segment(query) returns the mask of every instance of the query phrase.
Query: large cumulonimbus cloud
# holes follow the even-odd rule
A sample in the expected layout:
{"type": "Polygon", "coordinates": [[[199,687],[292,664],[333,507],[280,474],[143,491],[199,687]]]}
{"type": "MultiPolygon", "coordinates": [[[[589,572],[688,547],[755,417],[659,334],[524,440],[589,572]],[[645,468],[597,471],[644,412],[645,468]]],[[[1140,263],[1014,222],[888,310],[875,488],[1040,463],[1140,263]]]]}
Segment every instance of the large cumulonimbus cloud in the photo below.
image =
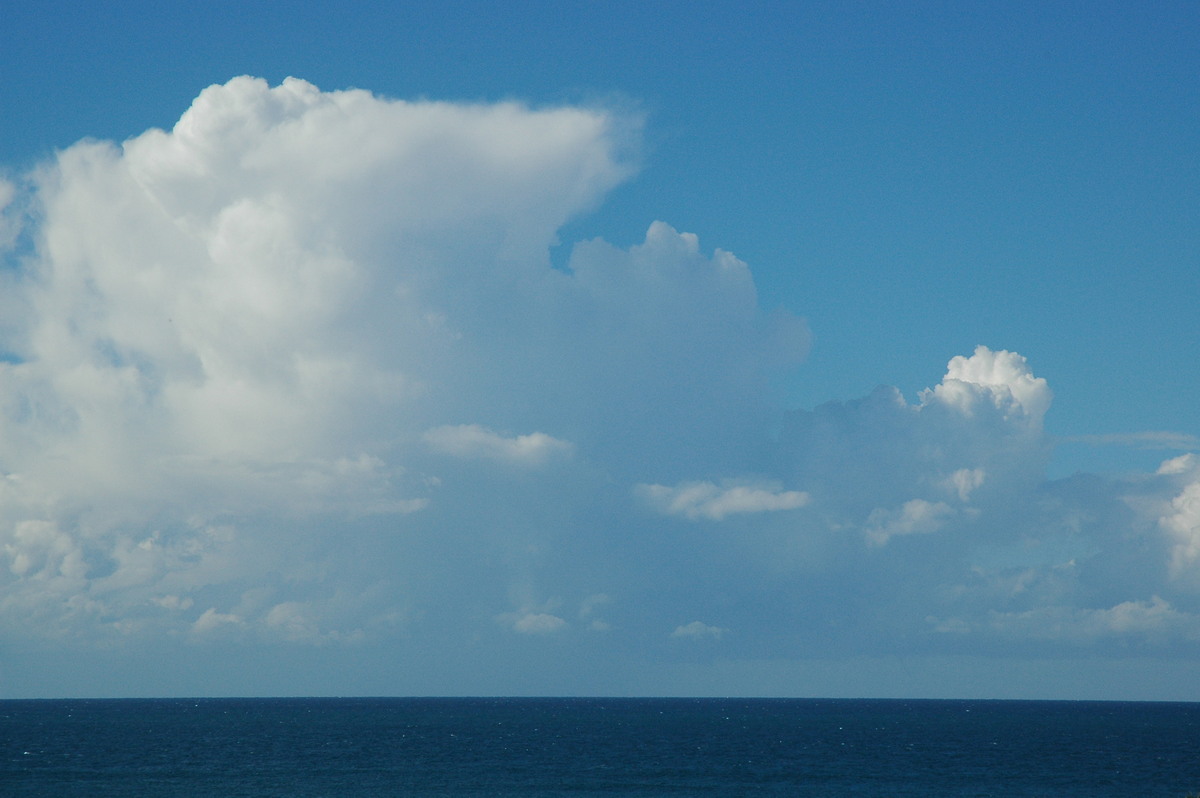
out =
{"type": "MultiPolygon", "coordinates": [[[[386,526],[413,537],[446,520],[428,509],[463,487],[455,471],[486,485],[475,468],[562,469],[575,456],[623,472],[644,456],[713,458],[721,415],[752,406],[767,365],[803,356],[804,323],[783,314],[767,319],[758,310],[749,269],[729,254],[702,255],[696,238],[655,223],[642,244],[624,252],[597,241],[579,246],[566,273],[550,268],[548,253],[558,228],[633,173],[638,120],[590,109],[391,102],[360,91],[324,93],[298,79],[270,89],[263,81],[241,78],[205,90],[170,132],[152,130],[121,145],[82,141],[28,179],[29,235],[36,244],[4,286],[20,322],[3,343],[11,356],[1,372],[7,622],[67,633],[191,625],[197,633],[250,625],[281,626],[292,639],[321,624],[297,621],[301,606],[273,581],[304,583],[304,574],[354,549],[356,530],[386,526]],[[342,542],[315,530],[337,525],[342,542]]],[[[360,574],[348,567],[339,590],[358,591],[360,574]]],[[[388,553],[409,568],[414,557],[398,545],[388,553]]],[[[471,504],[504,503],[504,496],[476,496],[471,504]]],[[[442,562],[456,553],[440,549],[423,554],[442,562]]]]}
{"type": "Polygon", "coordinates": [[[548,258],[559,228],[636,172],[638,120],[602,109],[390,101],[362,91],[326,92],[295,78],[275,87],[243,77],[203,91],[171,131],[151,130],[120,145],[84,140],[0,193],[5,257],[0,417],[0,634],[86,642],[156,638],[227,639],[335,646],[382,640],[596,640],[628,653],[636,640],[693,638],[754,653],[799,654],[791,640],[855,651],[855,640],[952,650],[963,645],[1093,646],[1108,640],[1172,650],[1198,640],[1200,468],[1192,455],[1168,461],[1158,473],[1119,481],[1088,477],[1046,482],[1043,424],[1052,392],[1019,354],[983,347],[950,361],[945,378],[911,404],[893,389],[803,412],[770,407],[768,379],[804,359],[809,334],[800,318],[760,307],[749,267],[721,249],[706,255],[696,237],[654,221],[643,242],[625,250],[599,240],[577,243],[564,270],[548,258]]]}

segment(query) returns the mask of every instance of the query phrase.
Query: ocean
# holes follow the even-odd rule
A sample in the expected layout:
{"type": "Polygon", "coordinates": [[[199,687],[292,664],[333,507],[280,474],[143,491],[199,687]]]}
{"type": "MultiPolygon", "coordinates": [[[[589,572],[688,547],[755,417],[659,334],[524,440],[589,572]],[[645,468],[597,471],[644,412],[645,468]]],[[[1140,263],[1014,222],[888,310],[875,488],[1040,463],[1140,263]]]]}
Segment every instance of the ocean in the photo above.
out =
{"type": "Polygon", "coordinates": [[[1200,703],[917,700],[491,698],[242,698],[236,699],[0,700],[0,795],[27,798],[146,796],[228,798],[373,796],[435,797],[742,796],[1171,796],[1200,795],[1200,703]]]}

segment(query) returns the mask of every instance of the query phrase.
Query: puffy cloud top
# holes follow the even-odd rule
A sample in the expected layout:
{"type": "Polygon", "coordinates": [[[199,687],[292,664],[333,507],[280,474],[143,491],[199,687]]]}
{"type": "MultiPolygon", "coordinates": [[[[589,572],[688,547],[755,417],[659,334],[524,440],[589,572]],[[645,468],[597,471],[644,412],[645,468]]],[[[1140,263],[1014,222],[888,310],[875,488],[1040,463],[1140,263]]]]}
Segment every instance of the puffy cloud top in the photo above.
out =
{"type": "Polygon", "coordinates": [[[1033,376],[1025,358],[1018,354],[1004,350],[993,351],[984,346],[978,346],[970,357],[956,356],[949,361],[946,375],[940,384],[922,395],[925,402],[939,402],[957,409],[965,414],[971,414],[980,403],[991,404],[1007,417],[1021,416],[1039,427],[1053,397],[1045,379],[1033,376]]]}

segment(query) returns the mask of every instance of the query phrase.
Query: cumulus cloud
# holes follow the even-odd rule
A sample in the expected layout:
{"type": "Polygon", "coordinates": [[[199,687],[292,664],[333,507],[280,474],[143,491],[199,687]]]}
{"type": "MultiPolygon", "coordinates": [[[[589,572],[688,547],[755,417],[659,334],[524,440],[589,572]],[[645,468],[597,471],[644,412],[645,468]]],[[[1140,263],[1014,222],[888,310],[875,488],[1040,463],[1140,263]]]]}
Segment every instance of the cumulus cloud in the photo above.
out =
{"type": "Polygon", "coordinates": [[[1159,522],[1171,541],[1171,556],[1170,567],[1172,575],[1178,577],[1194,572],[1200,564],[1200,479],[1185,486],[1182,491],[1171,500],[1170,513],[1160,518],[1159,522]]]}
{"type": "MultiPolygon", "coordinates": [[[[1049,387],[1020,353],[981,346],[949,360],[943,378],[910,402],[894,387],[808,410],[773,407],[768,385],[804,360],[810,337],[805,321],[784,310],[762,308],[749,264],[659,220],[632,247],[582,240],[556,268],[549,257],[560,228],[636,171],[638,118],[601,108],[415,102],[240,77],[203,91],[171,130],[152,130],[124,142],[80,141],[0,193],[0,643],[42,637],[80,646],[128,639],[276,646],[387,644],[439,674],[448,658],[498,637],[510,648],[533,645],[524,635],[633,653],[687,616],[720,617],[759,653],[852,652],[952,639],[1046,641],[1053,623],[1093,630],[1054,638],[1076,642],[1140,630],[1165,650],[1194,643],[1199,526],[1195,454],[1169,459],[1156,474],[1047,480],[1049,387]],[[535,584],[579,612],[529,600],[535,584]]],[[[719,639],[727,629],[697,621],[674,627],[673,638],[719,639]]],[[[1186,434],[1157,442],[1185,447],[1186,434]]]]}
{"type": "Polygon", "coordinates": [[[1194,453],[1189,453],[1184,455],[1166,460],[1162,462],[1156,472],[1158,475],[1165,475],[1184,474],[1195,470],[1200,472],[1200,462],[1194,453]]]}
{"type": "Polygon", "coordinates": [[[896,536],[932,533],[948,526],[971,524],[981,515],[990,516],[1010,497],[1037,489],[1050,449],[1040,427],[1051,397],[1045,379],[1034,376],[1023,356],[979,346],[971,356],[951,358],[940,384],[921,392],[918,403],[911,404],[893,387],[881,387],[863,399],[846,402],[830,402],[811,411],[795,411],[785,416],[777,456],[782,476],[812,497],[809,513],[823,519],[827,528],[862,530],[868,543],[880,546],[896,536]]]}
{"type": "Polygon", "coordinates": [[[329,630],[323,629],[318,615],[319,611],[306,602],[286,601],[272,606],[263,617],[266,630],[290,642],[305,643],[315,645],[321,645],[338,641],[355,641],[364,635],[361,630],[352,630],[347,634],[335,629],[329,630]]]}
{"type": "Polygon", "coordinates": [[[509,627],[517,633],[529,635],[544,635],[554,633],[564,629],[568,626],[567,622],[561,617],[545,612],[508,613],[499,617],[500,622],[509,627]]]}
{"type": "Polygon", "coordinates": [[[654,484],[637,485],[635,491],[654,509],[665,515],[681,516],[691,520],[703,520],[719,521],[730,515],[762,513],[796,509],[804,506],[810,500],[806,493],[799,491],[781,489],[778,485],[726,484],[719,486],[710,482],[686,482],[673,487],[654,484]]]}
{"type": "Polygon", "coordinates": [[[215,608],[209,608],[202,613],[192,626],[193,633],[202,634],[210,633],[224,626],[239,626],[243,620],[235,614],[218,612],[215,608]]]}
{"type": "Polygon", "coordinates": [[[874,509],[868,517],[866,533],[869,540],[876,545],[885,545],[892,537],[917,534],[927,534],[937,531],[955,511],[949,506],[942,502],[933,503],[922,499],[912,499],[896,510],[874,509]]]}
{"type": "Polygon", "coordinates": [[[1188,640],[1200,640],[1200,615],[1181,612],[1159,596],[1146,600],[1133,600],[1122,602],[1109,608],[1096,609],[1055,606],[1034,609],[1019,613],[994,613],[988,624],[1000,634],[1012,637],[1030,637],[1072,643],[1091,643],[1110,638],[1135,639],[1142,642],[1160,642],[1174,636],[1188,640]]]}
{"type": "Polygon", "coordinates": [[[698,621],[694,621],[684,625],[679,626],[672,632],[671,637],[697,640],[709,638],[718,640],[730,630],[698,621]]]}
{"type": "Polygon", "coordinates": [[[586,597],[580,605],[579,616],[580,620],[586,622],[589,629],[598,632],[607,632],[612,630],[612,624],[599,616],[599,609],[612,603],[610,595],[600,593],[586,597]]]}
{"type": "Polygon", "coordinates": [[[1003,350],[995,351],[979,345],[971,356],[955,356],[949,362],[946,375],[940,384],[922,394],[923,403],[940,402],[968,415],[973,413],[980,404],[989,404],[1001,412],[1007,419],[1020,418],[1034,425],[1040,425],[1044,415],[1050,404],[1052,395],[1044,378],[1034,377],[1024,357],[1016,353],[1003,350]]]}
{"type": "Polygon", "coordinates": [[[175,595],[167,595],[151,599],[158,605],[166,609],[173,610],[185,610],[190,609],[194,602],[189,598],[181,598],[175,595]]]}
{"type": "MultiPolygon", "coordinates": [[[[582,295],[547,263],[556,228],[631,173],[636,120],[600,110],[391,101],[360,91],[324,92],[299,79],[272,88],[259,79],[240,78],[204,90],[171,131],[151,130],[122,144],[82,141],[30,176],[25,196],[6,181],[0,205],[38,208],[37,249],[4,275],[4,297],[23,324],[5,333],[0,371],[0,462],[10,599],[61,607],[64,593],[84,598],[103,588],[107,613],[134,614],[148,590],[192,600],[177,590],[260,582],[271,570],[306,569],[300,561],[283,564],[305,547],[327,548],[308,518],[403,517],[428,506],[441,480],[406,463],[419,441],[447,453],[531,464],[570,453],[571,444],[540,432],[506,439],[481,426],[447,425],[450,416],[491,414],[524,392],[504,387],[529,354],[519,342],[550,334],[547,318],[530,330],[520,323],[582,295]],[[230,534],[213,536],[215,518],[230,534]]],[[[299,636],[298,602],[243,619],[299,636]]],[[[194,621],[202,631],[228,619],[207,612],[194,621]]],[[[6,220],[0,244],[12,245],[14,223],[6,220]]],[[[554,350],[535,363],[541,370],[562,356],[554,350]]]]}
{"type": "Polygon", "coordinates": [[[513,437],[505,437],[478,425],[440,426],[425,432],[423,438],[430,447],[438,452],[464,458],[484,458],[525,465],[539,465],[556,456],[568,456],[573,448],[571,443],[539,432],[513,437]]]}
{"type": "Polygon", "coordinates": [[[972,492],[984,484],[986,473],[982,468],[963,469],[957,470],[943,481],[943,485],[954,493],[961,502],[967,502],[972,492]]]}

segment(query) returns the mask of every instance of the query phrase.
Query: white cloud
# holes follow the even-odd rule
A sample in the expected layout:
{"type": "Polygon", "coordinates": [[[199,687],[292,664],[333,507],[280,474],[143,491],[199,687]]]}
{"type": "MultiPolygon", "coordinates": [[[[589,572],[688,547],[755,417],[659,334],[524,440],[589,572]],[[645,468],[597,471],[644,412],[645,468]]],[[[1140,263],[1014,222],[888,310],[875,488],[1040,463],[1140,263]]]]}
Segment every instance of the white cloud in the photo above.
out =
{"type": "Polygon", "coordinates": [[[87,570],[80,547],[51,521],[27,520],[16,523],[4,548],[10,562],[9,569],[16,576],[52,580],[62,578],[73,581],[82,580],[87,570]]]}
{"type": "Polygon", "coordinates": [[[323,645],[341,640],[356,641],[362,637],[362,632],[357,629],[346,635],[336,629],[324,629],[318,616],[321,611],[307,602],[287,601],[273,605],[262,618],[262,624],[267,631],[288,641],[316,645],[323,645]]]}
{"type": "MultiPolygon", "coordinates": [[[[1161,517],[1159,523],[1171,541],[1170,571],[1175,578],[1188,574],[1200,580],[1200,574],[1195,573],[1200,565],[1200,479],[1186,485],[1181,492],[1171,500],[1170,513],[1161,517]]],[[[1181,473],[1169,469],[1166,473],[1181,473]]]]}
{"type": "Polygon", "coordinates": [[[552,458],[570,455],[573,449],[572,443],[539,432],[513,437],[506,437],[478,425],[448,425],[427,430],[423,436],[426,443],[437,452],[463,458],[483,458],[525,465],[539,465],[552,458]]]}
{"type": "Polygon", "coordinates": [[[151,599],[154,603],[168,610],[188,610],[194,603],[191,598],[182,598],[176,595],[165,595],[151,599]]]}
{"type": "Polygon", "coordinates": [[[719,521],[734,514],[752,514],[797,509],[808,503],[808,495],[799,491],[785,491],[777,485],[762,485],[727,483],[720,486],[710,482],[686,482],[673,487],[654,484],[641,484],[636,487],[636,493],[663,515],[681,516],[693,520],[701,519],[719,521]]]}
{"type": "Polygon", "coordinates": [[[1200,449],[1200,437],[1187,433],[1167,431],[1141,431],[1143,432],[1070,436],[1062,440],[1069,442],[1076,442],[1097,445],[1121,445],[1147,450],[1171,450],[1200,449]]]}
{"type": "MultiPolygon", "coordinates": [[[[911,404],[895,387],[805,411],[773,408],[768,386],[806,356],[808,326],[785,311],[763,312],[749,266],[727,251],[702,249],[700,237],[655,220],[633,247],[585,240],[555,269],[549,255],[561,227],[634,171],[638,120],[604,109],[390,101],[360,91],[322,92],[300,80],[277,86],[242,77],[204,91],[171,131],[150,131],[121,144],[85,140],[1,191],[0,247],[23,247],[0,274],[0,643],[48,637],[65,646],[137,639],[144,645],[231,638],[255,655],[321,642],[323,655],[367,639],[440,675],[469,639],[487,662],[487,629],[551,636],[582,659],[608,647],[624,656],[685,617],[717,612],[745,644],[798,654],[922,640],[933,627],[998,640],[1086,644],[1086,635],[1049,636],[1048,627],[1152,630],[1168,644],[1190,645],[1198,559],[1194,455],[1167,460],[1155,475],[1046,481],[1048,385],[1018,353],[982,347],[948,362],[944,379],[911,404]],[[510,591],[515,583],[579,598],[571,612],[510,591]],[[664,517],[723,523],[664,524],[664,517]],[[740,481],[696,476],[756,474],[740,481]]],[[[674,638],[718,638],[727,630],[697,621],[675,628],[674,638]]],[[[1139,438],[1175,446],[1188,437],[1139,438]]]]}
{"type": "Polygon", "coordinates": [[[501,616],[501,621],[510,626],[513,631],[523,634],[534,635],[544,635],[554,633],[564,629],[568,626],[567,622],[559,616],[543,612],[526,612],[501,616]]]}
{"type": "Polygon", "coordinates": [[[881,387],[863,399],[846,402],[830,402],[811,411],[796,411],[787,416],[780,437],[780,451],[791,469],[785,479],[815,497],[814,507],[836,507],[840,525],[861,526],[872,511],[894,509],[915,498],[934,504],[948,496],[961,503],[984,504],[1014,490],[1030,490],[1041,481],[1051,447],[1042,432],[1042,418],[1052,395],[1044,379],[1033,375],[1025,359],[1019,354],[978,347],[970,357],[954,357],[947,366],[946,376],[936,387],[921,392],[919,404],[909,404],[896,388],[881,387]]]}
{"type": "Polygon", "coordinates": [[[955,510],[943,502],[931,502],[921,499],[912,499],[897,510],[877,508],[867,517],[866,537],[875,545],[884,545],[893,537],[917,534],[929,534],[942,528],[950,517],[955,514],[955,510]]]}
{"type": "Polygon", "coordinates": [[[612,631],[613,627],[608,621],[598,617],[598,611],[603,607],[611,604],[612,598],[606,594],[595,594],[585,598],[581,604],[579,614],[580,621],[586,621],[588,629],[598,632],[607,632],[612,631]]]}
{"type": "Polygon", "coordinates": [[[969,469],[964,468],[957,470],[943,481],[942,485],[945,489],[954,493],[961,502],[967,502],[973,492],[984,484],[986,476],[984,469],[978,468],[969,469]]]}
{"type": "Polygon", "coordinates": [[[1102,630],[1117,634],[1131,633],[1147,631],[1155,632],[1164,630],[1168,624],[1182,620],[1182,616],[1171,608],[1170,604],[1159,597],[1155,596],[1149,601],[1129,601],[1123,602],[1107,610],[1098,610],[1089,616],[1090,625],[1097,626],[1102,630]]]}
{"type": "Polygon", "coordinates": [[[231,613],[221,613],[210,607],[195,621],[192,627],[193,632],[197,634],[206,634],[225,626],[239,626],[243,623],[240,617],[231,613]]]}
{"type": "Polygon", "coordinates": [[[671,637],[676,638],[683,638],[697,640],[708,638],[719,640],[725,634],[729,631],[728,629],[706,624],[699,621],[694,621],[684,625],[679,626],[672,632],[671,637]]]}
{"type": "Polygon", "coordinates": [[[585,598],[581,604],[579,612],[581,618],[585,618],[595,613],[598,609],[611,603],[612,598],[605,593],[591,595],[585,598]]]}
{"type": "Polygon", "coordinates": [[[1018,613],[994,613],[989,622],[993,630],[1010,637],[1029,637],[1066,642],[1092,642],[1112,638],[1138,638],[1148,642],[1162,644],[1174,636],[1189,640],[1200,640],[1200,616],[1178,611],[1158,595],[1148,600],[1135,600],[1125,601],[1105,609],[1073,608],[1058,606],[1045,607],[1018,613]]]}
{"type": "Polygon", "coordinates": [[[1034,377],[1024,357],[1016,353],[1003,350],[993,351],[984,346],[978,346],[970,357],[956,356],[949,361],[946,375],[940,384],[922,394],[923,404],[937,402],[954,408],[966,415],[971,415],[980,404],[989,404],[1001,412],[1006,419],[1022,418],[1039,427],[1043,417],[1051,402],[1052,396],[1045,379],[1034,377]]]}
{"type": "MultiPolygon", "coordinates": [[[[16,358],[0,364],[0,462],[5,465],[0,540],[13,580],[0,591],[55,613],[68,593],[83,602],[103,590],[111,612],[132,613],[158,594],[196,600],[179,588],[234,590],[304,567],[300,551],[316,546],[328,558],[337,548],[316,519],[353,518],[358,528],[428,508],[440,479],[408,466],[423,432],[461,456],[491,456],[531,464],[570,453],[571,444],[539,432],[506,439],[481,427],[447,427],[450,417],[495,411],[530,353],[522,343],[551,331],[520,326],[564,299],[561,273],[550,270],[547,253],[557,228],[631,173],[630,146],[638,120],[600,110],[389,101],[360,91],[323,92],[297,79],[272,88],[259,79],[240,78],[205,90],[171,131],[152,130],[122,144],[82,141],[30,176],[22,196],[5,181],[0,205],[40,207],[35,252],[4,277],[5,326],[0,351],[16,358]],[[241,532],[224,540],[208,535],[214,518],[241,532]],[[163,534],[152,550],[138,546],[157,530],[163,534]],[[496,302],[507,302],[511,319],[496,317],[496,302]]],[[[554,369],[562,353],[554,350],[535,365],[554,369]]],[[[11,246],[13,226],[6,220],[0,246],[11,246]]],[[[198,629],[212,628],[219,614],[203,616],[198,629]]],[[[579,350],[578,336],[562,350],[579,350]]]]}
{"type": "Polygon", "coordinates": [[[1161,464],[1156,473],[1160,475],[1167,475],[1182,474],[1194,470],[1200,471],[1200,463],[1194,453],[1189,453],[1165,461],[1161,464]]]}

